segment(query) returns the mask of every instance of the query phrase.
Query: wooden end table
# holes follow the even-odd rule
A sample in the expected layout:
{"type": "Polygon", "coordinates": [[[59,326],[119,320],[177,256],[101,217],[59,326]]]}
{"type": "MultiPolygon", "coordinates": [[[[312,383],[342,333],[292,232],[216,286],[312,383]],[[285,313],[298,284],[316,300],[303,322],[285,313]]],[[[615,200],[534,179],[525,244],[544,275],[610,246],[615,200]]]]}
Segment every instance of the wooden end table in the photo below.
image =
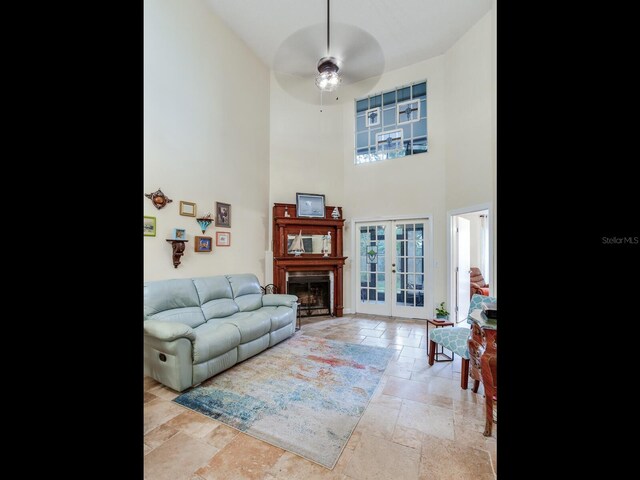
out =
{"type": "MultiPolygon", "coordinates": [[[[450,356],[444,353],[444,348],[441,344],[439,352],[436,346],[436,349],[434,359],[435,362],[442,362],[453,361],[454,354],[452,351],[450,356]],[[445,358],[443,360],[439,359],[440,355],[445,358]]],[[[437,319],[427,319],[427,324],[432,324],[434,328],[443,327],[447,327],[455,325],[453,322],[447,320],[437,319]]],[[[427,355],[429,355],[429,343],[427,343],[427,355]]],[[[427,326],[427,334],[428,332],[428,325],[427,326]]]]}

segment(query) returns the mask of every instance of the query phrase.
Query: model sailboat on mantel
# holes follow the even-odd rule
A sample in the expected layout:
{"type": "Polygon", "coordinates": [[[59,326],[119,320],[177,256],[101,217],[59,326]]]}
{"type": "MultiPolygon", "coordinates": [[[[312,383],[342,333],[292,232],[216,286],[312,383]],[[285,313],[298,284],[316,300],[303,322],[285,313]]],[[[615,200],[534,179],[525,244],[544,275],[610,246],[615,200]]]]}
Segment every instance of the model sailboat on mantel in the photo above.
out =
{"type": "Polygon", "coordinates": [[[305,251],[302,238],[301,231],[301,229],[299,233],[293,240],[290,250],[292,252],[293,252],[295,256],[299,256],[305,251]]]}

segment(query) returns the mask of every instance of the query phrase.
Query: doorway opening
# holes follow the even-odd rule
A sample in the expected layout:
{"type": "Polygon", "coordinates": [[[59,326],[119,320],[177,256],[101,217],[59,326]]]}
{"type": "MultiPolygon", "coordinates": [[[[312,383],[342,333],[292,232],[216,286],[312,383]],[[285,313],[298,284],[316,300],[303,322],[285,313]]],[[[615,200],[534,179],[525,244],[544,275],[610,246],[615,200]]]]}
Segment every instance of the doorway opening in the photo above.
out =
{"type": "Polygon", "coordinates": [[[491,290],[492,262],[491,246],[490,211],[489,206],[477,206],[450,212],[449,217],[450,231],[449,254],[449,305],[451,305],[451,319],[457,324],[465,321],[467,317],[471,296],[482,283],[479,279],[483,277],[486,288],[491,290]],[[474,282],[472,286],[472,268],[474,282]]]}

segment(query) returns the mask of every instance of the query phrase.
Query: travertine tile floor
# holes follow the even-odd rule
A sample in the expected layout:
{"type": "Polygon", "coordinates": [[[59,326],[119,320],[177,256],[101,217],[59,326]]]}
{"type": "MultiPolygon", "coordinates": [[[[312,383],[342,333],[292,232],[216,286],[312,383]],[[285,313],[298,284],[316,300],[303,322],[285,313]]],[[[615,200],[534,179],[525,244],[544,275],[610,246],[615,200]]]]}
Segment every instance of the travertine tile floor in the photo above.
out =
{"type": "Polygon", "coordinates": [[[293,479],[362,480],[473,480],[495,479],[497,424],[491,437],[484,437],[484,401],[482,385],[478,394],[460,389],[461,358],[428,366],[426,346],[426,321],[357,314],[340,318],[322,317],[303,319],[301,331],[307,335],[389,348],[396,351],[371,401],[333,470],[329,470],[289,452],[253,438],[214,420],[171,402],[178,394],[148,377],[144,378],[144,478],[151,480],[169,479],[174,480],[259,480],[293,479]]]}

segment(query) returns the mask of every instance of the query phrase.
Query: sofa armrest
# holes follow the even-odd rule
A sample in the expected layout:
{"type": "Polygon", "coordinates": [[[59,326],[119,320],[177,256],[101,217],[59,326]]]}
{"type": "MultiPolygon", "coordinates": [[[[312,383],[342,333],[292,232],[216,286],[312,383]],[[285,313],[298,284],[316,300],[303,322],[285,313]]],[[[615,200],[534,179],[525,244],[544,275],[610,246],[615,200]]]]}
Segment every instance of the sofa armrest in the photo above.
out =
{"type": "Polygon", "coordinates": [[[262,302],[263,306],[288,306],[293,308],[296,304],[298,300],[298,297],[294,295],[284,294],[268,294],[262,296],[262,302]]]}
{"type": "Polygon", "coordinates": [[[186,338],[192,341],[196,340],[195,333],[192,328],[185,324],[177,322],[169,322],[154,320],[146,320],[144,323],[144,334],[152,336],[160,340],[169,341],[173,341],[179,338],[186,338]]]}

